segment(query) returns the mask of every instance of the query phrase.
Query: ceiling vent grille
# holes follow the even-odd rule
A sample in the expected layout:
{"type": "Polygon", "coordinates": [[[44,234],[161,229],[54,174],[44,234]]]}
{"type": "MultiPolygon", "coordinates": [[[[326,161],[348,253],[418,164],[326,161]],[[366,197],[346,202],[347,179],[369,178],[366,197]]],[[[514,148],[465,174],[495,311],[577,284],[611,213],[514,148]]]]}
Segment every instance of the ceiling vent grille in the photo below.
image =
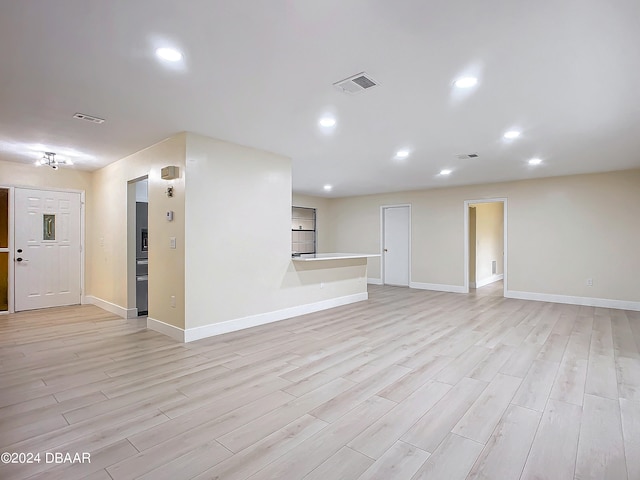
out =
{"type": "Polygon", "coordinates": [[[476,153],[473,153],[469,154],[460,154],[456,155],[457,158],[462,160],[467,159],[472,159],[477,158],[480,156],[476,153]]]}
{"type": "Polygon", "coordinates": [[[377,86],[379,83],[372,79],[369,75],[364,72],[360,73],[335,83],[333,85],[339,89],[346,93],[353,94],[361,92],[377,86]]]}
{"type": "Polygon", "coordinates": [[[100,118],[85,114],[81,113],[74,113],[73,118],[86,121],[93,123],[100,124],[104,123],[105,120],[100,118]]]}

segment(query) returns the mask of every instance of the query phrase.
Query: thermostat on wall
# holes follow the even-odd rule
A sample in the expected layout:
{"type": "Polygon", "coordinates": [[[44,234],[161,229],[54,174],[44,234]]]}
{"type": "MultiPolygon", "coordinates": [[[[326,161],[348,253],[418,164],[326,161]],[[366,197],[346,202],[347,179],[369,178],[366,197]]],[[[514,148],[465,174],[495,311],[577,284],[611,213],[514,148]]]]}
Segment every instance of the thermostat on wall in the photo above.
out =
{"type": "Polygon", "coordinates": [[[168,166],[161,169],[161,178],[167,180],[175,179],[179,177],[179,167],[177,166],[168,166]]]}

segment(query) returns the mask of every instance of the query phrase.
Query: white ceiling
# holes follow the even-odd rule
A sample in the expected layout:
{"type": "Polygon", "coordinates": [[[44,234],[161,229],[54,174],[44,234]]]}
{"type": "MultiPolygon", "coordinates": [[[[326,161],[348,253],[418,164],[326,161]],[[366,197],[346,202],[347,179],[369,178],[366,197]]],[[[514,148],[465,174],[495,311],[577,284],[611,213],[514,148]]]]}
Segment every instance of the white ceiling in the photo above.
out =
{"type": "Polygon", "coordinates": [[[320,1],[248,0],[3,0],[0,4],[0,160],[32,162],[45,148],[75,158],[75,168],[96,169],[181,131],[191,131],[292,157],[294,190],[307,194],[340,196],[633,168],[640,165],[640,4],[637,0],[439,1],[411,0],[324,0],[320,1]],[[338,91],[332,83],[362,71],[369,73],[381,86],[353,96],[338,91]],[[170,45],[184,52],[184,63],[170,68],[155,59],[155,48],[170,45]],[[479,85],[470,91],[455,90],[453,80],[468,73],[479,77],[479,85]],[[338,123],[332,134],[323,133],[316,122],[325,111],[333,113],[338,123]],[[99,126],[71,118],[76,111],[107,119],[99,126]],[[522,130],[520,139],[504,142],[501,135],[511,127],[522,130]],[[392,159],[399,148],[409,148],[412,153],[404,162],[392,159]],[[456,154],[478,152],[479,159],[458,160],[456,154]],[[528,166],[527,160],[535,156],[544,160],[538,167],[528,166]],[[448,178],[437,174],[443,167],[454,170],[448,178]],[[323,191],[324,183],[335,186],[330,194],[323,191]]]}

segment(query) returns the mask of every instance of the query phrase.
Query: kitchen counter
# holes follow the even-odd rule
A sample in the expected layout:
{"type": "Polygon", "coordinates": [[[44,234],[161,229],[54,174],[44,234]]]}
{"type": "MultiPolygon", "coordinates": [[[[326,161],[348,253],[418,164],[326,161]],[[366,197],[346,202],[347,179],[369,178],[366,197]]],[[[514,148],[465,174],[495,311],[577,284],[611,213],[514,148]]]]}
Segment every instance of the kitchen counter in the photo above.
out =
{"type": "Polygon", "coordinates": [[[380,257],[380,254],[352,253],[320,253],[316,254],[303,254],[299,256],[293,256],[291,260],[298,262],[320,261],[323,260],[333,260],[354,259],[376,257],[380,257]]]}

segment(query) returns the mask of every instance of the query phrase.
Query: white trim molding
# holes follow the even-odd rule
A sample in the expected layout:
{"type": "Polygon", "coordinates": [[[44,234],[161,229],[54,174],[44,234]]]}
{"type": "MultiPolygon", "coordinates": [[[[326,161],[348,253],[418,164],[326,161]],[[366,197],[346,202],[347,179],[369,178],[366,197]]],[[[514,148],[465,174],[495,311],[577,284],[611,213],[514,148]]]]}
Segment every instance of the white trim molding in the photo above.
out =
{"type": "Polygon", "coordinates": [[[428,290],[445,292],[454,293],[468,293],[464,286],[451,285],[441,284],[436,284],[416,282],[410,282],[410,288],[428,290]]]}
{"type": "Polygon", "coordinates": [[[504,296],[509,298],[556,303],[617,309],[626,310],[640,311],[640,302],[611,299],[606,299],[598,298],[538,293],[508,290],[504,296]]]}
{"type": "Polygon", "coordinates": [[[334,298],[317,302],[249,316],[193,328],[184,329],[184,342],[189,342],[218,335],[266,324],[315,312],[362,301],[368,300],[368,292],[364,292],[356,294],[334,298]]]}
{"type": "Polygon", "coordinates": [[[367,284],[379,285],[383,285],[383,283],[381,278],[367,278],[367,284]]]}
{"type": "MultiPolygon", "coordinates": [[[[492,275],[491,277],[488,277],[477,282],[475,282],[475,287],[473,288],[480,288],[482,287],[498,281],[503,280],[504,276],[504,274],[500,274],[496,275],[492,275]]],[[[470,282],[470,286],[471,288],[471,284],[470,282]]]]}
{"type": "Polygon", "coordinates": [[[161,333],[170,337],[177,341],[184,343],[186,334],[184,329],[177,327],[155,319],[147,316],[147,328],[154,331],[161,333]]]}
{"type": "Polygon", "coordinates": [[[90,304],[97,306],[103,309],[121,317],[127,319],[136,318],[138,315],[137,308],[126,308],[107,301],[94,296],[88,295],[83,297],[83,303],[90,304]]]}

